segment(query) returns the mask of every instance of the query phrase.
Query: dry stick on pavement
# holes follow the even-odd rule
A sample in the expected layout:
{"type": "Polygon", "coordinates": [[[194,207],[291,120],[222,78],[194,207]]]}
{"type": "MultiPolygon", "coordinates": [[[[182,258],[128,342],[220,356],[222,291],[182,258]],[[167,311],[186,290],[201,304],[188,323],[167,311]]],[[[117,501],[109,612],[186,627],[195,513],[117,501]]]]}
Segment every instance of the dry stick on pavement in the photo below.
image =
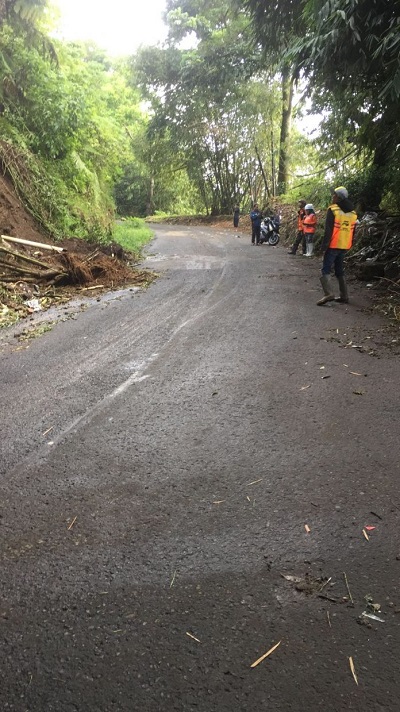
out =
{"type": "Polygon", "coordinates": [[[77,517],[76,515],[68,527],[67,530],[71,530],[74,524],[77,519],[77,517]]]}
{"type": "Polygon", "coordinates": [[[345,572],[343,572],[344,577],[346,585],[346,586],[351,603],[355,604],[354,603],[351,593],[350,588],[349,586],[347,577],[345,572]]]}
{"type": "Polygon", "coordinates": [[[259,658],[253,663],[252,663],[250,667],[253,668],[257,666],[259,664],[273,652],[281,643],[281,641],[280,641],[276,644],[263,655],[259,658]]]}
{"type": "Polygon", "coordinates": [[[193,635],[191,633],[187,632],[186,633],[187,637],[188,636],[194,640],[199,643],[201,643],[201,641],[193,635]]]}
{"type": "Polygon", "coordinates": [[[322,585],[320,589],[320,591],[321,593],[323,589],[329,584],[332,579],[332,577],[329,577],[322,585]]]}
{"type": "Polygon", "coordinates": [[[358,685],[358,680],[355,671],[354,663],[352,657],[349,657],[349,662],[351,671],[354,679],[357,685],[358,685]]]}

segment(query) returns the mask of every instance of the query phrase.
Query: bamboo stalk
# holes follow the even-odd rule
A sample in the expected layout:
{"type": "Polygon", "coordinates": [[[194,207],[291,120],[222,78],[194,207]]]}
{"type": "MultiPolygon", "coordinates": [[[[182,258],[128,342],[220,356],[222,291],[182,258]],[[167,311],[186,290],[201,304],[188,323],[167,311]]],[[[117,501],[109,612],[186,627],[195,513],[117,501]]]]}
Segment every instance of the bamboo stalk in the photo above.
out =
{"type": "Polygon", "coordinates": [[[7,235],[1,235],[1,238],[7,241],[35,247],[61,253],[66,251],[65,248],[58,247],[44,243],[40,243],[21,238],[12,237],[7,235]]]}

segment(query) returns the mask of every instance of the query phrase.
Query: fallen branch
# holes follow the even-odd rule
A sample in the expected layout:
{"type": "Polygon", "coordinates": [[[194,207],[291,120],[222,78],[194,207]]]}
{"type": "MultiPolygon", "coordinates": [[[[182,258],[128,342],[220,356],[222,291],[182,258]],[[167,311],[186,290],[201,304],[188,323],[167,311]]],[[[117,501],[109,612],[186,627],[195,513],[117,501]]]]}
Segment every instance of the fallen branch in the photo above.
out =
{"type": "Polygon", "coordinates": [[[28,256],[21,253],[12,251],[5,247],[0,245],[0,251],[17,259],[18,260],[22,260],[48,269],[49,265],[34,258],[28,256]]]}
{"type": "Polygon", "coordinates": [[[37,278],[41,276],[43,273],[33,270],[27,268],[19,267],[16,265],[0,260],[0,266],[3,268],[7,268],[9,271],[20,274],[30,276],[37,278]]]}

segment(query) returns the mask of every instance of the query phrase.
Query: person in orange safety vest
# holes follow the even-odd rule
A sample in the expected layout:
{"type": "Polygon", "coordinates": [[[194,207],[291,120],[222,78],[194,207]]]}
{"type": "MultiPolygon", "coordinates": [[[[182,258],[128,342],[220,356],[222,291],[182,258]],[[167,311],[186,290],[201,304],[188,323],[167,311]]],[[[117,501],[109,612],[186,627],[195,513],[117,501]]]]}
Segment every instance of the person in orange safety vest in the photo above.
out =
{"type": "Polygon", "coordinates": [[[347,252],[352,246],[355,229],[357,222],[357,215],[348,197],[348,192],[345,187],[341,186],[334,190],[332,202],[328,209],[326,219],[324,237],[320,248],[324,254],[323,258],[322,273],[320,280],[325,295],[316,304],[321,305],[333,300],[346,305],[349,301],[347,286],[344,271],[344,258],[347,252]],[[330,274],[333,266],[334,271],[339,283],[340,296],[336,299],[333,293],[330,274]]]}
{"type": "Polygon", "coordinates": [[[306,243],[304,234],[303,229],[303,222],[305,215],[305,209],[306,201],[302,199],[298,201],[297,222],[297,235],[295,241],[292,246],[288,253],[289,254],[295,255],[301,242],[302,246],[303,255],[306,254],[306,243]]]}
{"type": "Polygon", "coordinates": [[[303,230],[306,241],[306,252],[304,256],[311,257],[313,253],[314,247],[314,238],[317,222],[317,218],[314,209],[313,205],[310,203],[305,205],[305,216],[303,222],[303,230]]]}

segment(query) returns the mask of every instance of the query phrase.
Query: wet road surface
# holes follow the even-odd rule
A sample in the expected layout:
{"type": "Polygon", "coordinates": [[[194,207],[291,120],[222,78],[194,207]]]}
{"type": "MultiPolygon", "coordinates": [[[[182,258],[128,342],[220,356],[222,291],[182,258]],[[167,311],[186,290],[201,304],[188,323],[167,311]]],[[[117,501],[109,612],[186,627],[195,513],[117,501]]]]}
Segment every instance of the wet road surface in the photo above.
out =
{"type": "Polygon", "coordinates": [[[0,611],[0,709],[26,712],[185,712],[343,710],[378,712],[399,709],[398,653],[400,638],[400,521],[398,395],[399,358],[382,344],[386,324],[366,310],[366,288],[351,286],[352,304],[317,308],[319,261],[287,256],[285,248],[251,247],[249,239],[223,230],[159,226],[145,265],[161,275],[148,289],[91,302],[88,309],[63,322],[21,350],[9,345],[0,355],[2,385],[0,531],[2,569],[0,611]],[[250,665],[279,642],[278,647],[255,668],[250,665]],[[364,611],[382,620],[361,616],[364,611]]]}

